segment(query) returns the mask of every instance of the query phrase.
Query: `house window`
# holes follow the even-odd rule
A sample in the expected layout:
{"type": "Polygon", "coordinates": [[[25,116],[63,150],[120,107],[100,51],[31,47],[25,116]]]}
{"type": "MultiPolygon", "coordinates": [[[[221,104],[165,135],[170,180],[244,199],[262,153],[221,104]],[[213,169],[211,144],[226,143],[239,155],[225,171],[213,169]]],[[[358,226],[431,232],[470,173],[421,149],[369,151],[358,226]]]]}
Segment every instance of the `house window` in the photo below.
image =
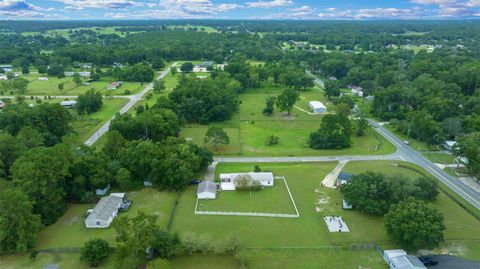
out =
{"type": "Polygon", "coordinates": [[[97,221],[96,223],[98,227],[100,224],[101,223],[97,221]]]}

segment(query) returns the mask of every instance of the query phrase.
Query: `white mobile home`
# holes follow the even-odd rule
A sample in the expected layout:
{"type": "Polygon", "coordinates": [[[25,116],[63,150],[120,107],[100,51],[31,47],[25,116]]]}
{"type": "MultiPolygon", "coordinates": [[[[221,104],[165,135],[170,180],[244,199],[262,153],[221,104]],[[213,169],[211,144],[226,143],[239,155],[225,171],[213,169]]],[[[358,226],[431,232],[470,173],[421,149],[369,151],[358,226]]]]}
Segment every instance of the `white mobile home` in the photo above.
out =
{"type": "Polygon", "coordinates": [[[115,217],[118,213],[118,211],[122,205],[124,196],[124,193],[113,193],[108,196],[101,198],[95,207],[89,214],[85,220],[85,224],[86,228],[108,228],[115,217]]]}
{"type": "Polygon", "coordinates": [[[312,113],[323,113],[327,112],[327,108],[326,107],[322,102],[316,101],[310,101],[309,104],[310,109],[314,112],[312,113]]]}
{"type": "Polygon", "coordinates": [[[383,257],[384,259],[390,267],[392,269],[425,269],[428,267],[425,267],[423,263],[416,256],[408,255],[405,250],[400,249],[396,249],[398,250],[385,250],[383,253],[383,257]]]}
{"type": "Polygon", "coordinates": [[[66,108],[72,108],[76,105],[77,101],[63,101],[59,104],[62,106],[66,108]]]}
{"type": "Polygon", "coordinates": [[[232,191],[236,189],[236,185],[235,183],[237,179],[243,177],[243,176],[247,176],[252,178],[252,180],[257,182],[262,186],[273,186],[274,184],[274,177],[272,173],[270,172],[250,172],[248,173],[236,173],[224,174],[220,174],[221,190],[228,190],[232,191]]]}

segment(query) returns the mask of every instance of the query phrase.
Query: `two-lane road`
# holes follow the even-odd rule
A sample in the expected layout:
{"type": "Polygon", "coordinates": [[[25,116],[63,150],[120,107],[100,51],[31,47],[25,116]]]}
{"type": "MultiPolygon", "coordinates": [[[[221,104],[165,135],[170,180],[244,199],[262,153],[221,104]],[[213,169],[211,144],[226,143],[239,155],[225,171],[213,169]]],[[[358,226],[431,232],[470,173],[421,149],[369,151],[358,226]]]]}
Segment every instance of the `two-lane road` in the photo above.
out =
{"type": "Polygon", "coordinates": [[[480,209],[480,193],[471,188],[456,178],[451,176],[423,156],[417,151],[413,149],[377,122],[373,120],[369,120],[370,123],[376,131],[390,142],[396,146],[397,150],[395,154],[403,157],[407,161],[418,165],[422,167],[439,180],[467,201],[478,209],[480,209]]]}
{"type": "MultiPolygon", "coordinates": [[[[137,94],[129,97],[128,103],[123,106],[119,111],[120,114],[123,114],[127,112],[140,100],[141,100],[146,93],[153,89],[154,84],[150,82],[143,90],[137,94]]],[[[111,121],[116,117],[114,116],[103,125],[91,136],[86,140],[84,144],[88,146],[92,145],[102,136],[108,131],[111,121]]],[[[163,79],[171,70],[174,67],[178,64],[175,62],[164,71],[160,74],[157,80],[163,79]]]]}

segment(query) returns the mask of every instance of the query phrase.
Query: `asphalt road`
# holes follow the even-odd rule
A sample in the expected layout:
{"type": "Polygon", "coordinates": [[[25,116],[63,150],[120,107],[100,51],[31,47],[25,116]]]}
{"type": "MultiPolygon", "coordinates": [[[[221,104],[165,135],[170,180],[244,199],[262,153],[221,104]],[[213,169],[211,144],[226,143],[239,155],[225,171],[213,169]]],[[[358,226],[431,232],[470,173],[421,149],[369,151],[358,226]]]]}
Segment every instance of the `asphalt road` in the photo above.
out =
{"type": "Polygon", "coordinates": [[[369,120],[370,123],[378,133],[394,145],[397,149],[395,153],[388,155],[345,156],[342,156],[300,157],[218,157],[214,158],[214,162],[250,162],[254,163],[259,162],[317,162],[340,161],[344,160],[359,161],[389,160],[396,161],[405,161],[419,165],[447,186],[452,190],[478,209],[480,209],[480,193],[472,189],[457,179],[449,175],[430,161],[424,157],[418,152],[407,145],[401,140],[387,130],[377,122],[373,120],[369,120]]]}
{"type": "MultiPolygon", "coordinates": [[[[128,103],[123,106],[118,112],[122,114],[127,112],[140,100],[141,100],[146,93],[153,89],[153,83],[149,83],[142,91],[135,95],[128,96],[127,98],[129,99],[128,103]]],[[[114,116],[103,125],[91,136],[86,140],[84,144],[88,146],[92,145],[102,136],[108,131],[111,121],[116,117],[114,116]]],[[[170,71],[172,67],[176,66],[177,63],[175,62],[164,71],[160,74],[157,80],[163,79],[170,71]]]]}
{"type": "Polygon", "coordinates": [[[417,151],[413,149],[377,122],[373,120],[369,120],[370,123],[376,131],[390,142],[397,148],[396,155],[400,156],[407,161],[418,165],[422,167],[439,180],[478,209],[480,209],[480,193],[474,190],[457,179],[451,176],[445,172],[423,156],[417,151]]]}

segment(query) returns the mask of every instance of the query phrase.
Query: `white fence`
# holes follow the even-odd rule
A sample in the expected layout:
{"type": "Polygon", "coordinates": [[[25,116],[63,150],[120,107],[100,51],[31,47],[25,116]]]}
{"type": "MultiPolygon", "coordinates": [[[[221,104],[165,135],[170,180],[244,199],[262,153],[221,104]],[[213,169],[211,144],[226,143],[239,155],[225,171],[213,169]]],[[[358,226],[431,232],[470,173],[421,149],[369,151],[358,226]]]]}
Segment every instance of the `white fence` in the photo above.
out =
{"type": "Polygon", "coordinates": [[[263,217],[286,218],[299,218],[300,216],[296,205],[288,185],[285,177],[281,176],[282,177],[275,177],[275,179],[282,179],[287,189],[290,198],[295,210],[296,214],[274,213],[251,212],[238,212],[216,211],[207,211],[197,210],[198,206],[198,198],[197,198],[195,207],[194,214],[199,215],[208,215],[231,216],[244,216],[263,217]]]}

